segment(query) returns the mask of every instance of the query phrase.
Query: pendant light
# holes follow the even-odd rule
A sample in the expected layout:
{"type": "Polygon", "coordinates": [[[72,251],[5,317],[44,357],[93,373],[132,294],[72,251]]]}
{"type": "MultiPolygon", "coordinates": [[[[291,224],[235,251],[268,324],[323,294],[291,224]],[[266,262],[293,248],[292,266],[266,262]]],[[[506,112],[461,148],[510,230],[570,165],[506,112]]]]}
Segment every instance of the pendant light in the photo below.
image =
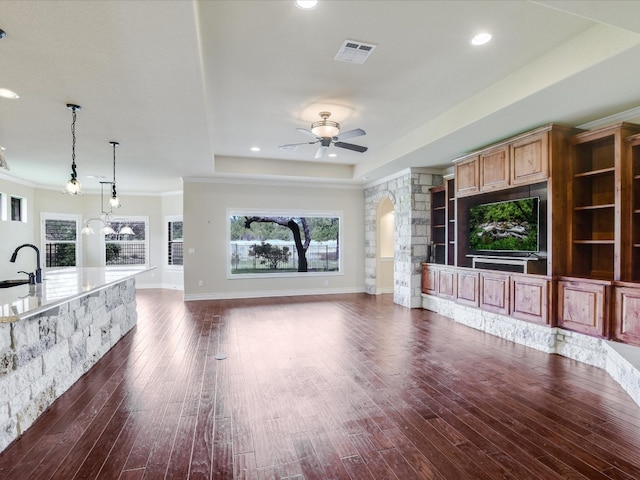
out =
{"type": "Polygon", "coordinates": [[[70,179],[67,184],[65,189],[65,193],[72,195],[81,195],[81,187],[80,183],[77,179],[77,175],[75,159],[75,148],[76,138],[75,131],[76,115],[76,111],[81,109],[81,107],[77,105],[73,104],[67,104],[67,108],[69,108],[72,112],[72,123],[71,127],[72,137],[72,164],[71,166],[72,170],[70,179]]]}
{"type": "Polygon", "coordinates": [[[112,195],[110,199],[110,206],[113,208],[120,208],[121,204],[117,196],[116,189],[116,173],[115,175],[116,169],[116,149],[119,145],[119,143],[114,141],[110,142],[113,148],[113,174],[112,191],[112,195]]]}

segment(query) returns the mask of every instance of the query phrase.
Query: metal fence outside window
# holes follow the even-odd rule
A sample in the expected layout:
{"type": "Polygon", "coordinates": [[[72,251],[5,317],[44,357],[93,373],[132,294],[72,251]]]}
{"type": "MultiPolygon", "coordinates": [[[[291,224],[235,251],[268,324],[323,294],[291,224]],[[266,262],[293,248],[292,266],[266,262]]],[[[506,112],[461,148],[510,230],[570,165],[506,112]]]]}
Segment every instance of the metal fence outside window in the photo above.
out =
{"type": "MultiPolygon", "coordinates": [[[[274,272],[268,262],[261,262],[260,258],[250,255],[250,251],[261,243],[250,244],[231,243],[231,273],[274,272]]],[[[334,243],[330,245],[310,245],[306,253],[308,267],[308,271],[324,272],[325,271],[339,271],[339,263],[338,248],[334,243]]],[[[278,262],[276,271],[297,271],[298,267],[298,255],[294,243],[273,243],[279,248],[288,247],[290,253],[288,261],[284,262],[278,262]]]]}
{"type": "Polygon", "coordinates": [[[144,243],[124,242],[106,242],[106,265],[144,265],[146,261],[146,246],[144,243]]]}

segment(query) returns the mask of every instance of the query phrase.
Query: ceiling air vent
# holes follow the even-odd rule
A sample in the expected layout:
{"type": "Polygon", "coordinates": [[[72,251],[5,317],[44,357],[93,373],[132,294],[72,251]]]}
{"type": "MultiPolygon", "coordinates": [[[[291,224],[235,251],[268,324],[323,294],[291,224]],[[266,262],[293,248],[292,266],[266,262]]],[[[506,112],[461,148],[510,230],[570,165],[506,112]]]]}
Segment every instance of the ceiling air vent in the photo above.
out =
{"type": "Polygon", "coordinates": [[[374,44],[369,44],[352,40],[345,40],[334,58],[335,60],[348,63],[363,64],[375,49],[378,46],[374,44]]]}

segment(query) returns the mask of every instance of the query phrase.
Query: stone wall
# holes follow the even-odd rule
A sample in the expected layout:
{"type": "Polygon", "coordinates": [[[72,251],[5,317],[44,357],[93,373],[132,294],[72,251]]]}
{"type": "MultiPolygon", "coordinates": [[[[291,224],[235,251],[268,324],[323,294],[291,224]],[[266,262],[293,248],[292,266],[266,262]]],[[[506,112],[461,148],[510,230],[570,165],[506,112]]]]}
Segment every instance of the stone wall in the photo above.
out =
{"type": "Polygon", "coordinates": [[[131,278],[120,283],[92,293],[28,318],[14,322],[0,324],[0,451],[4,450],[11,442],[22,434],[49,406],[84,374],[123,336],[135,326],[137,319],[135,293],[135,279],[131,278]]]}
{"type": "Polygon", "coordinates": [[[417,308],[421,307],[421,263],[426,261],[427,246],[430,241],[430,188],[443,183],[442,175],[433,174],[424,169],[411,169],[398,176],[365,189],[365,291],[370,294],[378,293],[376,288],[377,214],[377,206],[383,198],[388,197],[394,206],[394,302],[406,307],[417,308]]]}

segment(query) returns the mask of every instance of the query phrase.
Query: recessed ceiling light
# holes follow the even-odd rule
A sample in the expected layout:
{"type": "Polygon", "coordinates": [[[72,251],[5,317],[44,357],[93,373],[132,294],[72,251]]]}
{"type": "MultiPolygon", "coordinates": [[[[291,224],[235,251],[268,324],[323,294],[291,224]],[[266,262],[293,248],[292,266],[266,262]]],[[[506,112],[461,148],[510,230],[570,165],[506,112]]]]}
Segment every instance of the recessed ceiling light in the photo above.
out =
{"type": "Polygon", "coordinates": [[[338,155],[334,153],[330,153],[328,156],[332,158],[338,157],[336,156],[338,155]]]}
{"type": "Polygon", "coordinates": [[[474,36],[471,41],[472,44],[477,46],[486,44],[487,43],[491,40],[492,36],[491,34],[486,32],[482,32],[474,36]]]}
{"type": "Polygon", "coordinates": [[[317,0],[296,0],[295,3],[298,8],[304,9],[306,10],[316,8],[314,7],[318,4],[317,0]]]}
{"type": "Polygon", "coordinates": [[[0,97],[12,99],[16,99],[20,97],[18,94],[8,89],[2,88],[0,88],[0,97]]]}
{"type": "Polygon", "coordinates": [[[261,150],[260,147],[254,146],[253,148],[252,146],[250,150],[254,152],[259,152],[261,150]]]}

